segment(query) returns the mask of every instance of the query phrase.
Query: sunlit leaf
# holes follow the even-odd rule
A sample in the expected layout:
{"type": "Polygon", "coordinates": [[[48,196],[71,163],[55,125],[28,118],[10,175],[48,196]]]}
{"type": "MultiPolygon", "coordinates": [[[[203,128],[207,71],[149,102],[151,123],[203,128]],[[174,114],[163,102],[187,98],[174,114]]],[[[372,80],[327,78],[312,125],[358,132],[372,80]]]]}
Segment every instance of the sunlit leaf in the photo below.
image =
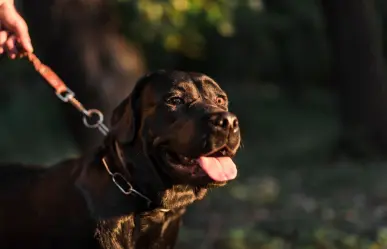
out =
{"type": "Polygon", "coordinates": [[[188,10],[190,6],[190,4],[188,0],[172,0],[172,5],[176,11],[178,11],[183,12],[188,10]]]}
{"type": "Polygon", "coordinates": [[[181,43],[181,37],[179,35],[175,34],[170,34],[169,36],[168,34],[164,40],[164,45],[167,50],[174,50],[178,49],[181,43]]]}
{"type": "Polygon", "coordinates": [[[234,33],[234,28],[233,26],[230,22],[224,21],[219,24],[218,29],[219,33],[223,36],[228,37],[232,36],[234,33]]]}
{"type": "Polygon", "coordinates": [[[142,38],[147,41],[158,41],[161,37],[161,42],[166,50],[171,51],[171,50],[178,51],[191,58],[200,58],[205,47],[205,40],[203,37],[203,32],[204,28],[213,28],[221,35],[225,37],[233,36],[235,32],[233,22],[233,12],[237,5],[238,1],[214,0],[142,0],[137,1],[131,0],[121,0],[118,2],[130,2],[134,4],[127,6],[135,6],[138,16],[135,26],[142,32],[138,38],[140,42],[142,38]]]}

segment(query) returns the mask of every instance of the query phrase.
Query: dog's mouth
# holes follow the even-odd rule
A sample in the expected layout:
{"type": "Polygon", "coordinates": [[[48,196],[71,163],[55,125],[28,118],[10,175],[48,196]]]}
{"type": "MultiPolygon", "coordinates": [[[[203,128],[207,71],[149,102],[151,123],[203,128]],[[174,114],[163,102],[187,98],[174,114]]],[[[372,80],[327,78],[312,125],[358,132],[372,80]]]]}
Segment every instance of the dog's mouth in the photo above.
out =
{"type": "Polygon", "coordinates": [[[227,181],[232,180],[237,177],[237,169],[235,164],[231,158],[236,154],[225,146],[212,152],[194,158],[182,155],[169,151],[167,151],[165,155],[167,162],[178,170],[188,173],[192,176],[200,177],[203,176],[209,176],[213,180],[217,182],[223,182],[227,181]]]}

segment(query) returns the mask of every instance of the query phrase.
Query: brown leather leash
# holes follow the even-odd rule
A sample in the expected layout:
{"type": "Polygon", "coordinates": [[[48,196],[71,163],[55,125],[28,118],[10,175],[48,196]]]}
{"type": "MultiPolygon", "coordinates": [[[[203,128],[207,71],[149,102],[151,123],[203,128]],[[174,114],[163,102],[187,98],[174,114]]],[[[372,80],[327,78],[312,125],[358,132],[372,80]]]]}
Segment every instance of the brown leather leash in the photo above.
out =
{"type": "MultiPolygon", "coordinates": [[[[109,131],[107,127],[102,123],[104,118],[102,112],[96,109],[87,109],[76,99],[73,91],[69,88],[66,85],[54,71],[46,65],[41,62],[35,54],[31,53],[23,52],[18,52],[18,58],[27,58],[29,62],[33,65],[35,69],[55,90],[57,97],[65,103],[69,103],[75,107],[79,111],[83,114],[83,121],[85,126],[89,128],[97,128],[102,134],[106,136],[109,131]],[[93,115],[97,117],[97,121],[92,125],[89,120],[91,119],[93,115]]],[[[110,175],[113,182],[118,188],[122,193],[126,195],[135,194],[146,200],[149,207],[152,202],[149,198],[140,192],[133,188],[132,184],[119,172],[112,172],[110,169],[105,157],[103,157],[102,161],[108,174],[110,175]]],[[[169,209],[158,209],[162,212],[169,212],[169,209]]],[[[125,165],[124,159],[120,157],[121,163],[125,165]]],[[[23,51],[19,46],[17,51],[23,51]]],[[[118,146],[117,142],[115,145],[118,146]]],[[[0,59],[2,58],[0,54],[0,59]]]]}
{"type": "Polygon", "coordinates": [[[101,111],[97,109],[86,109],[79,100],[77,100],[73,91],[69,88],[66,85],[54,71],[49,67],[41,62],[35,54],[31,53],[24,52],[19,54],[19,58],[26,57],[30,63],[34,66],[35,70],[55,89],[56,96],[62,101],[66,103],[69,103],[82,113],[83,117],[83,122],[86,127],[95,129],[96,128],[105,136],[108,134],[109,130],[103,122],[104,121],[104,117],[101,111]],[[91,120],[95,117],[98,118],[93,124],[91,120]]]}

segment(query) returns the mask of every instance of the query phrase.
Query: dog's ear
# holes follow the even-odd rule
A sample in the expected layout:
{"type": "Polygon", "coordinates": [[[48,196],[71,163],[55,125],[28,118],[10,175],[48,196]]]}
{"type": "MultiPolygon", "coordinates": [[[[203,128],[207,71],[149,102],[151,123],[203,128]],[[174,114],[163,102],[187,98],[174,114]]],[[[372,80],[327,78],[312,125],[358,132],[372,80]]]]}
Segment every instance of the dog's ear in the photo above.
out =
{"type": "Polygon", "coordinates": [[[137,96],[136,97],[133,91],[129,96],[120,103],[114,110],[112,115],[111,122],[112,132],[111,132],[115,139],[122,143],[129,143],[134,140],[137,128],[136,121],[140,117],[138,117],[138,112],[135,108],[137,96]]]}
{"type": "Polygon", "coordinates": [[[158,72],[148,74],[139,79],[134,88],[131,94],[118,105],[114,110],[112,114],[111,123],[112,130],[111,134],[121,143],[130,143],[134,141],[138,130],[140,125],[141,113],[141,103],[140,99],[142,94],[143,89],[145,88],[146,84],[153,80],[161,71],[156,71],[158,72]]]}

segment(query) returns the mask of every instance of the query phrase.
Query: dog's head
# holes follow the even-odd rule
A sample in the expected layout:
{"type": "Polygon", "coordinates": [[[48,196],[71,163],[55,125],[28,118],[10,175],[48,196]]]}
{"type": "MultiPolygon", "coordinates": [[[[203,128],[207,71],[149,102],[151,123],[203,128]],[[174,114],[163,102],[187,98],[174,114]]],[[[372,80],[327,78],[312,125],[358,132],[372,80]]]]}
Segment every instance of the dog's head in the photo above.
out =
{"type": "Polygon", "coordinates": [[[226,94],[212,78],[202,74],[177,71],[168,72],[164,71],[157,71],[144,77],[137,83],[130,96],[123,101],[114,111],[111,122],[112,128],[111,134],[124,147],[130,145],[136,145],[141,147],[145,154],[149,157],[157,171],[165,175],[175,184],[186,184],[198,186],[222,185],[237,176],[237,168],[231,158],[236,154],[240,144],[240,131],[237,117],[232,113],[228,111],[228,99],[226,94]]]}

